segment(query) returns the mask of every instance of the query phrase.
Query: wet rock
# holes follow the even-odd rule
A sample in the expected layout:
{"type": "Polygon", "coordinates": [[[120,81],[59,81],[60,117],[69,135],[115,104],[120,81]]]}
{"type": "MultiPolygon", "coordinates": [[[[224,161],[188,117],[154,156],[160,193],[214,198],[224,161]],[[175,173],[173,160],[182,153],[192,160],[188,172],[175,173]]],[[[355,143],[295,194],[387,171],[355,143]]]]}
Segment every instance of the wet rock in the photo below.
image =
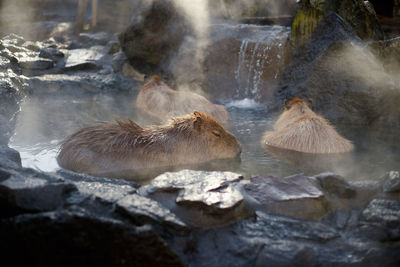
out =
{"type": "Polygon", "coordinates": [[[351,187],[351,186],[342,176],[332,173],[323,173],[318,175],[314,176],[317,181],[320,188],[325,192],[338,196],[338,197],[347,199],[355,197],[356,193],[355,189],[351,187]]]}
{"type": "Polygon", "coordinates": [[[228,100],[234,98],[239,99],[248,98],[255,99],[259,101],[270,101],[278,83],[280,75],[284,68],[289,51],[288,42],[289,28],[280,26],[260,26],[240,24],[239,25],[217,24],[209,26],[209,39],[207,45],[201,50],[194,48],[188,52],[180,53],[176,59],[172,68],[172,73],[179,84],[187,84],[193,87],[197,84],[212,98],[228,100]],[[205,58],[202,62],[195,63],[196,53],[200,53],[205,58]],[[194,69],[200,64],[201,66],[199,70],[194,69]]]}
{"type": "Polygon", "coordinates": [[[87,49],[83,48],[79,49],[68,50],[68,55],[65,66],[65,70],[76,70],[95,69],[99,69],[102,67],[98,64],[104,55],[104,46],[94,46],[87,49]]]}
{"type": "Polygon", "coordinates": [[[10,216],[28,212],[34,212],[50,211],[62,206],[65,202],[65,198],[72,192],[76,190],[76,188],[73,184],[66,183],[59,177],[41,173],[31,169],[14,169],[2,168],[1,170],[3,175],[6,174],[9,178],[0,182],[0,194],[2,210],[1,218],[2,217],[10,216]]]}
{"type": "Polygon", "coordinates": [[[161,63],[166,63],[171,55],[177,52],[186,34],[189,32],[190,24],[175,6],[172,0],[164,1],[158,0],[152,2],[148,8],[143,9],[143,7],[138,9],[139,15],[133,17],[134,19],[133,23],[127,27],[125,31],[120,34],[119,38],[122,50],[124,51],[132,65],[142,71],[147,72],[156,71],[161,63]]]}
{"type": "Polygon", "coordinates": [[[80,197],[96,197],[104,201],[114,203],[126,196],[135,193],[139,185],[132,181],[127,181],[120,179],[115,179],[94,177],[84,174],[72,172],[64,169],[57,170],[57,174],[63,177],[67,181],[75,185],[80,193],[80,197]]]}
{"type": "Polygon", "coordinates": [[[79,41],[80,45],[82,45],[87,48],[94,46],[105,46],[112,38],[113,40],[113,35],[109,33],[105,32],[98,32],[94,33],[80,33],[79,36],[79,41]]]}
{"type": "Polygon", "coordinates": [[[183,170],[176,173],[165,173],[152,180],[151,184],[143,188],[141,192],[144,194],[153,194],[159,192],[165,192],[178,191],[176,202],[181,205],[199,203],[208,207],[215,211],[229,209],[233,208],[241,202],[243,198],[239,191],[232,185],[244,178],[238,174],[227,172],[208,172],[183,170]]]}
{"type": "MultiPolygon", "coordinates": [[[[27,86],[24,79],[20,79],[11,69],[12,68],[0,72],[0,134],[0,144],[8,144],[9,139],[13,134],[16,121],[16,116],[19,111],[19,103],[23,98],[25,93],[24,91],[27,86]]],[[[8,66],[13,64],[10,62],[8,66]]]]}
{"type": "Polygon", "coordinates": [[[362,230],[366,232],[366,236],[386,241],[391,240],[398,240],[400,237],[400,200],[374,199],[368,205],[362,212],[362,216],[361,220],[362,230]]]}
{"type": "MultiPolygon", "coordinates": [[[[22,167],[21,162],[21,158],[19,152],[5,145],[0,145],[0,167],[5,167],[18,168],[22,167]]],[[[1,177],[0,175],[0,180],[4,180],[1,177]]]]}
{"type": "Polygon", "coordinates": [[[386,173],[383,178],[383,191],[387,193],[399,191],[400,189],[400,173],[397,171],[391,171],[387,173],[386,173]]]}
{"type": "Polygon", "coordinates": [[[167,244],[149,225],[135,226],[119,220],[100,216],[96,217],[89,211],[79,208],[69,208],[71,209],[37,214],[28,214],[1,221],[0,234],[3,241],[0,247],[4,254],[3,260],[19,265],[56,266],[85,265],[130,266],[184,266],[179,258],[167,244]],[[24,257],[14,257],[20,250],[24,251],[24,257]]]}
{"type": "Polygon", "coordinates": [[[367,1],[357,0],[347,0],[343,1],[331,0],[326,1],[324,0],[318,1],[302,0],[299,5],[296,16],[293,22],[292,28],[291,39],[296,46],[300,46],[309,40],[317,26],[324,16],[330,12],[335,12],[345,20],[355,31],[360,38],[364,40],[380,40],[384,39],[384,35],[372,6],[367,1]]]}
{"type": "Polygon", "coordinates": [[[248,198],[250,198],[249,203],[256,209],[299,218],[317,218],[322,216],[328,211],[326,206],[323,192],[311,182],[309,177],[302,175],[296,175],[284,178],[280,178],[271,176],[264,177],[262,176],[252,177],[249,183],[244,186],[248,198]]]}
{"type": "Polygon", "coordinates": [[[51,68],[55,65],[54,64],[53,60],[37,57],[21,57],[23,58],[19,58],[18,62],[21,67],[21,68],[31,70],[46,70],[51,68]]]}
{"type": "Polygon", "coordinates": [[[136,194],[131,194],[121,199],[117,202],[117,206],[120,212],[126,214],[130,217],[135,221],[140,221],[141,223],[152,222],[158,224],[167,224],[177,229],[183,229],[187,228],[186,224],[183,222],[172,213],[157,202],[148,198],[143,197],[136,194]]]}
{"type": "Polygon", "coordinates": [[[276,93],[278,107],[281,107],[285,98],[300,97],[312,100],[314,105],[313,109],[334,123],[345,124],[350,124],[357,126],[374,125],[374,127],[397,127],[399,119],[395,103],[400,97],[399,90],[390,75],[384,71],[381,63],[360,42],[349,25],[335,13],[329,13],[318,25],[310,41],[294,53],[292,61],[285,70],[280,81],[279,89],[276,93]]]}

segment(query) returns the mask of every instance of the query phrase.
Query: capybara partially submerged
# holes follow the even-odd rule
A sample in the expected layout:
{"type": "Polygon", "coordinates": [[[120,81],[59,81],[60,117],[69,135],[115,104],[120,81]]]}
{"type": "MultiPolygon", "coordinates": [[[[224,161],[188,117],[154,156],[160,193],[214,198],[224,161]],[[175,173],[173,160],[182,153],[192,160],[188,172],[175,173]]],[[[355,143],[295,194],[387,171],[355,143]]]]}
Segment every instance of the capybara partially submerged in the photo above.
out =
{"type": "Polygon", "coordinates": [[[341,153],[353,151],[353,146],[351,142],[340,135],[336,131],[325,118],[315,113],[311,110],[303,99],[295,98],[287,102],[288,107],[285,102],[285,109],[276,122],[274,126],[274,131],[268,131],[264,136],[264,143],[268,146],[308,153],[341,153]]]}
{"type": "Polygon", "coordinates": [[[126,170],[136,170],[157,167],[199,163],[217,159],[225,159],[234,158],[241,153],[241,146],[237,138],[230,133],[208,114],[197,112],[185,116],[172,118],[166,125],[143,128],[130,120],[126,121],[118,120],[114,123],[105,122],[82,129],[68,137],[62,144],[57,159],[60,166],[70,170],[99,176],[106,173],[114,173],[126,170]]]}
{"type": "Polygon", "coordinates": [[[176,91],[170,88],[167,84],[163,82],[159,76],[153,76],[144,84],[139,93],[136,102],[136,107],[141,110],[163,122],[167,121],[170,117],[179,116],[191,113],[195,111],[204,112],[209,114],[219,122],[224,123],[228,121],[229,117],[227,110],[221,105],[214,104],[201,95],[192,92],[180,91],[176,91]]]}

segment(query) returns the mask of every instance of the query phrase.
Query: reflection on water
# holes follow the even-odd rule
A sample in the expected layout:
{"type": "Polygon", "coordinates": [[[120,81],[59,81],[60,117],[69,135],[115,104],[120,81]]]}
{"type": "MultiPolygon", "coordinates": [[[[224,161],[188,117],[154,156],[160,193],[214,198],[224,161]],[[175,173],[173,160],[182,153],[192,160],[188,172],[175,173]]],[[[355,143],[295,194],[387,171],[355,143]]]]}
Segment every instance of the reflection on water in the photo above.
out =
{"type": "MultiPolygon", "coordinates": [[[[392,170],[398,170],[400,166],[400,148],[398,142],[398,137],[387,133],[367,132],[363,129],[337,129],[354,143],[357,150],[353,153],[342,155],[326,156],[307,154],[289,151],[282,151],[271,149],[266,149],[261,142],[261,138],[266,130],[271,130],[278,115],[268,113],[267,107],[248,99],[224,103],[230,114],[231,120],[228,129],[239,138],[243,147],[240,161],[231,161],[214,162],[192,166],[182,166],[152,170],[142,176],[148,178],[163,172],[185,168],[205,170],[219,170],[239,172],[248,177],[256,175],[272,175],[282,177],[301,172],[308,174],[314,174],[326,171],[332,171],[352,180],[369,179],[377,179],[387,171],[392,170]]],[[[146,126],[152,123],[137,115],[134,106],[136,95],[124,93],[117,96],[103,95],[87,95],[79,97],[78,100],[63,96],[31,99],[24,103],[19,117],[15,135],[10,142],[10,146],[20,151],[23,166],[51,172],[59,168],[55,159],[59,148],[59,141],[80,128],[93,124],[97,121],[112,121],[114,115],[123,118],[130,117],[141,125],[146,126]]],[[[121,173],[119,177],[130,178],[131,174],[121,173]]]]}

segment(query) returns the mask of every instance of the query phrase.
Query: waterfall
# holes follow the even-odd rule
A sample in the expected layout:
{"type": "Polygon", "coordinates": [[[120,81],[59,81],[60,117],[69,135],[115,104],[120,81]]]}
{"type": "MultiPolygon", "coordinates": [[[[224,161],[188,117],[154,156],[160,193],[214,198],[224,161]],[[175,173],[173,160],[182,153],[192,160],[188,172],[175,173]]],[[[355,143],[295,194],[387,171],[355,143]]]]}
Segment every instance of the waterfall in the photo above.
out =
{"type": "Polygon", "coordinates": [[[238,64],[235,71],[235,78],[237,86],[234,98],[238,99],[243,98],[249,98],[258,101],[263,97],[263,90],[271,90],[271,87],[275,86],[283,66],[283,45],[284,39],[281,35],[275,38],[270,38],[267,40],[252,40],[246,39],[242,40],[238,54],[238,64]]]}

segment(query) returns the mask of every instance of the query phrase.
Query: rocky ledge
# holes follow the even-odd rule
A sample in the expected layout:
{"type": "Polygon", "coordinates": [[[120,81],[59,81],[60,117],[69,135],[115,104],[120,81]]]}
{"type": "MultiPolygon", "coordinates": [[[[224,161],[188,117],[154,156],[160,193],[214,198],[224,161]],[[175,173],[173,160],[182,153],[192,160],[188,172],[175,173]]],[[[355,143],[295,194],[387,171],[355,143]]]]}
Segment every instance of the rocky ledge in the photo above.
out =
{"type": "Polygon", "coordinates": [[[229,172],[209,172],[185,170],[175,173],[165,173],[155,178],[150,184],[141,186],[132,181],[92,177],[63,170],[53,173],[45,173],[21,167],[19,152],[2,145],[0,151],[0,200],[2,213],[0,217],[3,260],[17,264],[45,266],[100,264],[134,266],[153,266],[157,264],[173,266],[264,266],[268,263],[274,266],[287,266],[295,262],[301,265],[326,265],[373,266],[378,262],[387,266],[396,266],[400,260],[400,211],[399,172],[392,171],[374,182],[348,182],[338,175],[326,173],[311,177],[302,175],[281,178],[269,176],[244,179],[241,175],[229,172]],[[23,253],[21,257],[15,258],[16,253],[23,253]]]}

